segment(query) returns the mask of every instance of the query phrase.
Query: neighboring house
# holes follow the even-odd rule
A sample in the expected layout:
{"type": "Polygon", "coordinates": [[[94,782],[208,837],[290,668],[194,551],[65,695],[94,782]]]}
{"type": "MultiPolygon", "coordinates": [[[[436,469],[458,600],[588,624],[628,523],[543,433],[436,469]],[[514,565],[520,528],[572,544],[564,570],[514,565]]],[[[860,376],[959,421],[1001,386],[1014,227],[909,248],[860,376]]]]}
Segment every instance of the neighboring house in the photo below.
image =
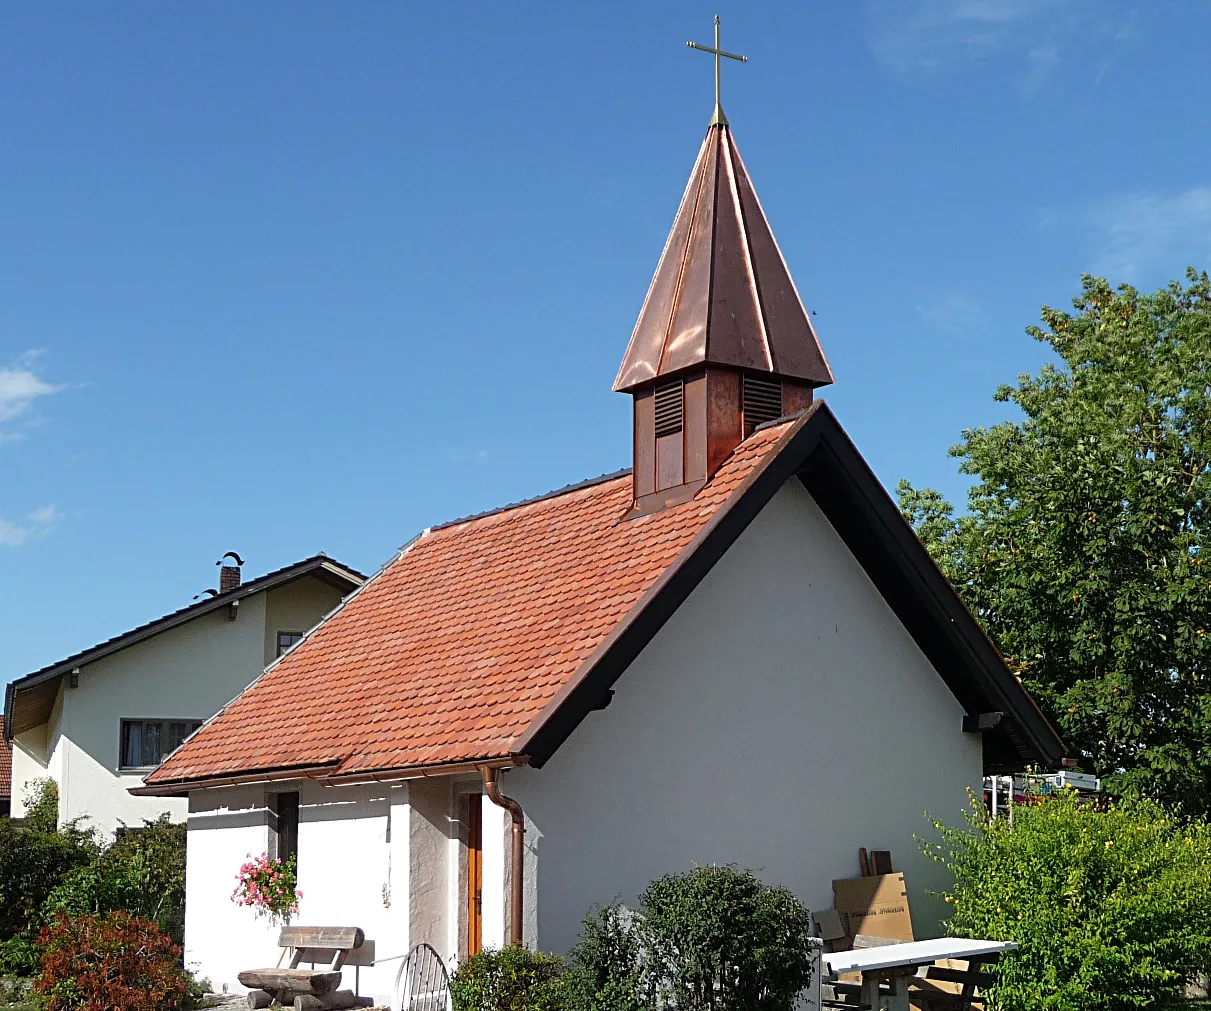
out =
{"type": "MultiPolygon", "coordinates": [[[[791,889],[813,909],[832,906],[831,879],[856,875],[859,846],[891,849],[907,880],[919,932],[937,930],[945,871],[923,854],[915,836],[928,833],[927,813],[956,825],[984,774],[1058,763],[1064,746],[957,596],[827,407],[812,394],[834,380],[722,116],[717,109],[614,387],[634,397],[633,469],[426,531],[136,789],[141,796],[189,797],[186,959],[215,983],[235,988],[237,970],[275,958],[273,930],[229,901],[233,876],[248,853],[296,854],[302,901],[297,923],[360,925],[388,958],[428,941],[449,961],[515,940],[562,952],[575,942],[582,918],[595,904],[634,899],[652,877],[709,863],[736,863],[791,889]]],[[[363,992],[384,997],[399,963],[361,972],[363,992]]],[[[533,397],[548,383],[537,367],[533,397]]]]}
{"type": "Polygon", "coordinates": [[[239,565],[222,566],[219,593],[11,682],[5,693],[5,744],[12,746],[13,817],[23,816],[22,797],[26,783],[50,775],[59,787],[61,821],[84,817],[105,833],[166,811],[181,821],[188,811],[185,801],[133,797],[128,791],[203,723],[259,676],[264,667],[297,641],[365,578],[359,573],[321,554],[242,584],[239,565]]]}
{"type": "Polygon", "coordinates": [[[5,739],[0,739],[0,817],[9,816],[11,807],[12,765],[12,751],[10,743],[5,739]]]}

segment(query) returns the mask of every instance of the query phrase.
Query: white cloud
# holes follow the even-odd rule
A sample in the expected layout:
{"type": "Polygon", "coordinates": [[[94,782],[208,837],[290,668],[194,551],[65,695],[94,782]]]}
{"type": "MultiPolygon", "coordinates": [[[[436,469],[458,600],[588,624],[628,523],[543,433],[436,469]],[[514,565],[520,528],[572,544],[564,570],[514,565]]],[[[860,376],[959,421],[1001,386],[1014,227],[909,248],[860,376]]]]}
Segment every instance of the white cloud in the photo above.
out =
{"type": "MultiPolygon", "coordinates": [[[[868,5],[869,43],[876,60],[887,69],[899,73],[936,70],[958,64],[985,61],[1000,55],[1014,59],[1021,84],[1033,89],[1063,63],[1065,51],[1087,56],[1094,41],[1120,41],[1131,34],[1131,11],[1114,0],[872,0],[868,5]]],[[[1106,72],[1103,61],[1099,74],[1106,72]]]]}
{"type": "Polygon", "coordinates": [[[1156,270],[1177,278],[1188,264],[1211,270],[1211,186],[1196,186],[1177,193],[1140,193],[1114,196],[1096,205],[1087,213],[1087,223],[1091,229],[1096,271],[1114,280],[1136,281],[1156,270]]]}
{"type": "MultiPolygon", "coordinates": [[[[0,367],[0,423],[11,421],[20,417],[29,411],[37,398],[54,393],[64,388],[42,380],[34,371],[35,360],[42,352],[30,351],[20,357],[12,366],[0,367]]],[[[11,433],[0,432],[0,441],[6,441],[19,437],[11,433]]]]}
{"type": "Polygon", "coordinates": [[[16,523],[0,518],[0,545],[9,546],[19,546],[31,539],[43,536],[51,530],[62,514],[54,505],[47,505],[34,510],[28,514],[24,522],[16,523]]]}
{"type": "Polygon", "coordinates": [[[472,451],[455,450],[448,453],[448,459],[453,462],[460,463],[482,463],[488,458],[489,454],[487,449],[480,448],[472,451]]]}
{"type": "Polygon", "coordinates": [[[939,330],[958,336],[971,336],[972,332],[987,323],[987,316],[980,304],[970,297],[959,294],[950,294],[927,305],[917,304],[915,310],[924,323],[932,329],[939,330]]]}

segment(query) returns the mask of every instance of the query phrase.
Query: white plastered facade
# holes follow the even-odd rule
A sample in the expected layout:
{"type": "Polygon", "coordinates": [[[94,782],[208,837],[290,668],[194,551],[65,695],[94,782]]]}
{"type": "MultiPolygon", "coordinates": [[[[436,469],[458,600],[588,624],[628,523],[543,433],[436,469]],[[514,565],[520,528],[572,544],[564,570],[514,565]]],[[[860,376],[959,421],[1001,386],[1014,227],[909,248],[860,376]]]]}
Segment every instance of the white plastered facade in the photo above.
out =
{"type": "Polygon", "coordinates": [[[122,824],[135,825],[166,812],[176,821],[184,821],[188,803],[183,799],[132,796],[127,789],[139,785],[149,769],[127,770],[120,767],[120,731],[122,719],[206,720],[247,687],[275,656],[278,630],[304,632],[339,603],[341,591],[313,577],[301,577],[293,582],[242,598],[233,621],[226,606],[80,667],[76,688],[63,678],[48,723],[15,736],[13,744],[13,816],[23,817],[26,788],[32,780],[50,776],[59,787],[59,820],[87,819],[87,824],[108,835],[122,824]]]}
{"type": "MultiPolygon", "coordinates": [[[[502,773],[501,785],[526,811],[524,940],[545,950],[565,951],[576,941],[581,920],[595,904],[634,900],[652,878],[704,864],[729,863],[752,869],[765,881],[790,887],[810,909],[831,907],[831,880],[857,874],[857,847],[889,849],[907,879],[917,936],[933,936],[941,909],[928,892],[943,886],[940,867],[923,856],[915,836],[929,835],[928,815],[957,823],[982,775],[981,740],[961,732],[963,710],[797,478],[780,490],[618,680],[610,706],[587,717],[543,769],[519,768],[502,773]]],[[[384,958],[426,940],[451,964],[465,947],[466,897],[459,794],[476,784],[432,779],[371,788],[303,786],[299,829],[300,923],[361,925],[384,958]],[[378,824],[388,790],[409,826],[407,847],[393,825],[388,845],[378,824]],[[380,898],[389,882],[390,908],[380,898]]],[[[191,794],[186,955],[216,982],[236,989],[235,972],[250,965],[249,952],[229,925],[250,918],[227,899],[244,854],[266,850],[264,826],[257,841],[209,813],[238,795],[265,807],[264,789],[256,791],[216,790],[191,794]]],[[[508,821],[504,812],[480,797],[483,817],[483,944],[502,945],[507,917],[508,821]]],[[[398,962],[391,962],[361,992],[384,997],[398,962]]],[[[263,927],[258,955],[276,959],[270,930],[263,927]]]]}

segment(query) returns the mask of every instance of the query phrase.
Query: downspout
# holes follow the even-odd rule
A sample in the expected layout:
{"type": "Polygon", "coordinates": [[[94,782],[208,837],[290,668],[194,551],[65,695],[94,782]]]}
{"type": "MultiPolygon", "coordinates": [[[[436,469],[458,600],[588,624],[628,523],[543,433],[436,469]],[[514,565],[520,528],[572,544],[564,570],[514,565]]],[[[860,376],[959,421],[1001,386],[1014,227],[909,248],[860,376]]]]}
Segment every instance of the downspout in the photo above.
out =
{"type": "Polygon", "coordinates": [[[524,892],[523,885],[524,863],[524,814],[518,801],[501,794],[498,782],[498,768],[482,767],[481,772],[485,794],[496,805],[509,812],[511,819],[511,860],[509,945],[521,945],[523,941],[523,904],[524,892]]]}

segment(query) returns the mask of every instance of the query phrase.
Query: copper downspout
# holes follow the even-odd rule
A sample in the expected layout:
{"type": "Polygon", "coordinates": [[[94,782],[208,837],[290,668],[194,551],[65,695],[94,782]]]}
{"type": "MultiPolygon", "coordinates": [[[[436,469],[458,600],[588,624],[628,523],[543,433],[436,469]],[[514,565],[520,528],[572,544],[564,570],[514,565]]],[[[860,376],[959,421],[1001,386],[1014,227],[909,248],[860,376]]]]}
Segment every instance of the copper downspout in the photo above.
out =
{"type": "Polygon", "coordinates": [[[508,811],[511,817],[511,868],[509,926],[509,944],[520,946],[523,942],[523,928],[524,816],[521,806],[517,801],[501,794],[498,783],[498,768],[483,767],[481,771],[485,795],[496,805],[508,811]]]}

